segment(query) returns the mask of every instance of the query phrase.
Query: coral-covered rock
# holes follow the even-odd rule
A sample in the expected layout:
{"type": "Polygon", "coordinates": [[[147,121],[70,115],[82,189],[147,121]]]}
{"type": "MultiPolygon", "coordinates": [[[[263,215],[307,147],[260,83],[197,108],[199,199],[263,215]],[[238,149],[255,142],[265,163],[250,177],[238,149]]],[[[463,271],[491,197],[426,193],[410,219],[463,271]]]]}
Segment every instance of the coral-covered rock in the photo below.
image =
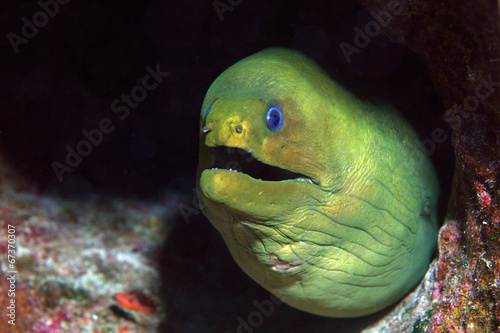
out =
{"type": "MultiPolygon", "coordinates": [[[[453,133],[452,143],[455,150],[456,166],[446,220],[440,234],[439,245],[439,258],[435,267],[433,292],[420,295],[425,298],[433,298],[428,313],[422,318],[417,314],[410,319],[421,332],[498,332],[500,321],[500,295],[498,285],[500,281],[500,217],[498,177],[500,173],[500,77],[500,30],[499,3],[494,1],[481,0],[476,2],[464,1],[391,1],[400,7],[385,29],[385,33],[392,39],[405,45],[423,59],[447,109],[442,118],[451,125],[453,133]]],[[[361,0],[372,12],[379,13],[386,11],[388,3],[382,0],[361,0]]]]}
{"type": "Polygon", "coordinates": [[[1,319],[0,332],[35,332],[39,333],[116,331],[151,332],[163,317],[164,311],[157,311],[159,281],[158,250],[168,230],[163,221],[169,213],[177,209],[173,206],[164,206],[114,199],[97,198],[93,201],[67,201],[60,198],[7,192],[0,194],[0,254],[2,258],[0,269],[0,300],[3,309],[14,300],[13,322],[1,319]],[[116,298],[116,294],[130,296],[127,303],[122,297],[116,298]]]}

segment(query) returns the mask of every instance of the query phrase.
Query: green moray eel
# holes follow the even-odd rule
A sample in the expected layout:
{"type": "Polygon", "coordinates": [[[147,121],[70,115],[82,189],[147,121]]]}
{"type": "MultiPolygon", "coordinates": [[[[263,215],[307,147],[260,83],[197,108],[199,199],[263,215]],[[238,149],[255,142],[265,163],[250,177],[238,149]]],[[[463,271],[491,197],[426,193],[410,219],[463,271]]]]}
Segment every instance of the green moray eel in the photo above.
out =
{"type": "Polygon", "coordinates": [[[196,179],[201,210],[222,235],[235,261],[249,276],[284,302],[298,309],[318,315],[333,317],[355,317],[371,314],[390,306],[412,290],[426,272],[435,249],[437,234],[437,215],[438,183],[435,171],[417,136],[409,124],[391,108],[364,102],[335,82],[313,62],[296,51],[272,47],[241,60],[222,73],[213,83],[206,94],[201,111],[199,165],[196,179]]]}

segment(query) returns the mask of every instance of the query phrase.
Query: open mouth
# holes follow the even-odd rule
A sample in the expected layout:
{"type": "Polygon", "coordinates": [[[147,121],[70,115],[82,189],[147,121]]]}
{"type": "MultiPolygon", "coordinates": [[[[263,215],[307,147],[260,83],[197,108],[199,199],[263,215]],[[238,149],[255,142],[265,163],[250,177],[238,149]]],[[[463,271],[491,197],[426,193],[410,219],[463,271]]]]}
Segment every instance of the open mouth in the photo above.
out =
{"type": "Polygon", "coordinates": [[[281,181],[292,180],[305,181],[317,185],[316,181],[307,176],[284,169],[266,164],[259,161],[250,153],[242,149],[223,146],[212,148],[210,148],[215,157],[215,161],[212,170],[217,169],[225,169],[231,171],[243,173],[255,179],[266,181],[281,181]]]}

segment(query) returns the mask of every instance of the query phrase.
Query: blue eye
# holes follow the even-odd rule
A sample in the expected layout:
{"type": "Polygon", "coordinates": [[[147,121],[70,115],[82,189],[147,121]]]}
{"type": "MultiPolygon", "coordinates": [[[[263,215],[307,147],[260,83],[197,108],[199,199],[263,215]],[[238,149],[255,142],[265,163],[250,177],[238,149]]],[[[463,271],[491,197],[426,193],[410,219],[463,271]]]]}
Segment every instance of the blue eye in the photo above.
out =
{"type": "Polygon", "coordinates": [[[207,109],[205,113],[204,120],[206,121],[208,115],[213,104],[213,102],[207,109]]]}
{"type": "Polygon", "coordinates": [[[267,116],[267,124],[268,128],[274,131],[275,131],[279,130],[282,125],[283,121],[283,116],[281,110],[276,106],[271,106],[268,111],[267,116]]]}

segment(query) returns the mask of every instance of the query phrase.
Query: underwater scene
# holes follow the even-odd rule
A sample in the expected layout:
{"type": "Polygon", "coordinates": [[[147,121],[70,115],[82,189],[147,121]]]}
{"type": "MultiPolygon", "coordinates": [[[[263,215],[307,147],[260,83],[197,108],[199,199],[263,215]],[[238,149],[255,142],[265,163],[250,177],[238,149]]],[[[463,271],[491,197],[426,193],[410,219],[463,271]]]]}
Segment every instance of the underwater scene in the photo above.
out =
{"type": "Polygon", "coordinates": [[[0,6],[0,312],[0,332],[70,333],[253,333],[266,332],[349,333],[500,332],[500,186],[500,2],[492,0],[458,1],[359,0],[313,1],[214,0],[198,1],[4,0],[0,6]]]}

